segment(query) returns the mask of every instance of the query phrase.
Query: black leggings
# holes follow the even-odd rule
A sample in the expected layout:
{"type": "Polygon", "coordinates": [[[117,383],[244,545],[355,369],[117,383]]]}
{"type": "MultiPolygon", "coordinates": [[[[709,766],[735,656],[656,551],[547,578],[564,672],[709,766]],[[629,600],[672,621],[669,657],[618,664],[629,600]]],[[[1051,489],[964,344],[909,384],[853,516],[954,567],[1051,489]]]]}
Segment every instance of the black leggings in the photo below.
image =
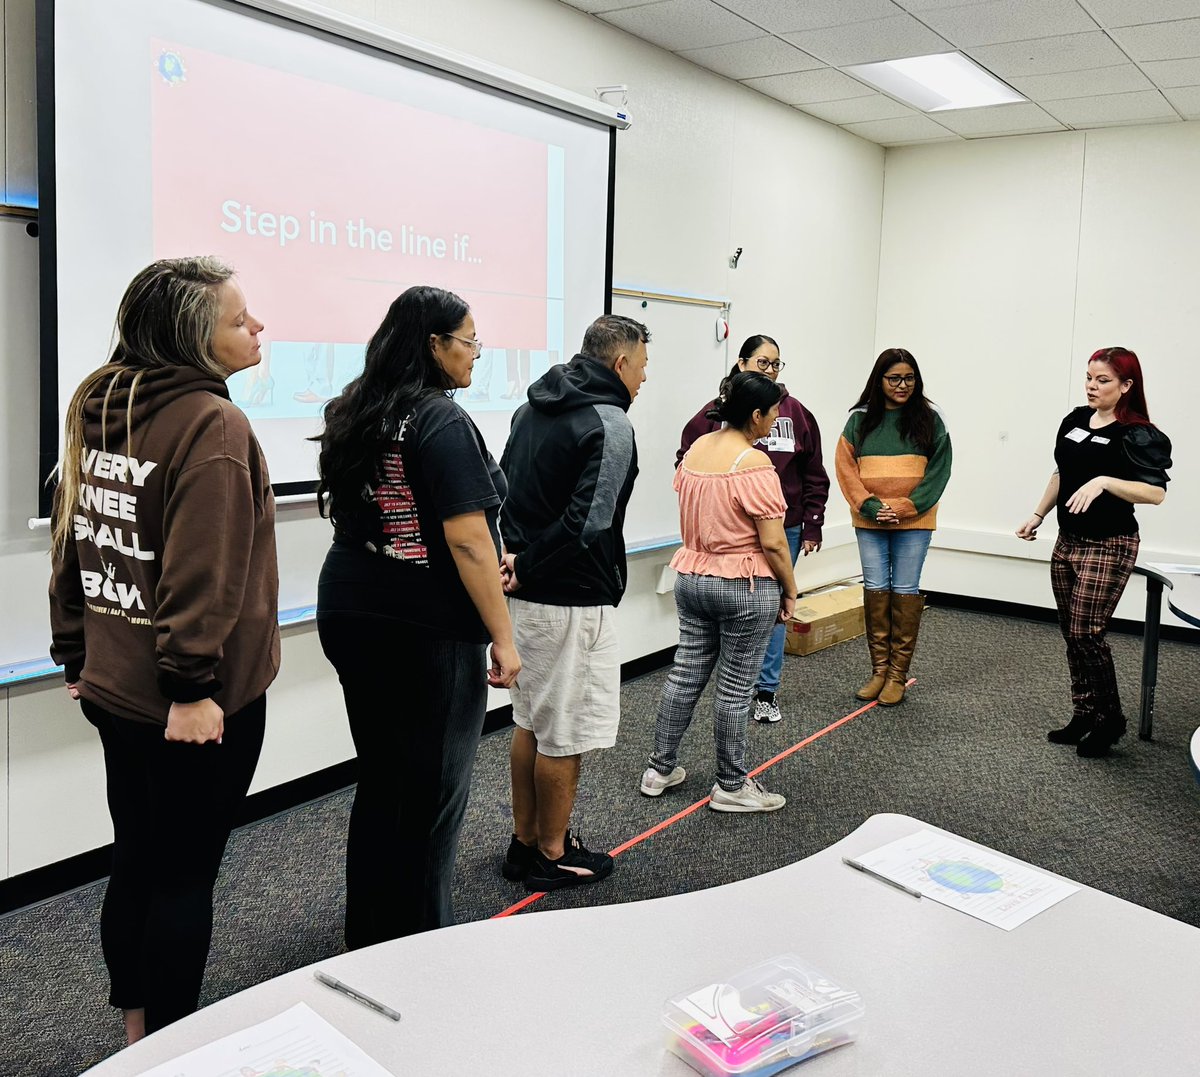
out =
{"type": "Polygon", "coordinates": [[[451,891],[458,837],[466,807],[473,764],[482,729],[486,703],[485,645],[434,638],[419,628],[381,618],[337,613],[318,620],[321,645],[339,675],[358,761],[359,775],[347,841],[346,945],[352,949],[453,924],[451,891]]]}
{"type": "Polygon", "coordinates": [[[261,750],[265,723],[265,695],[234,714],[226,716],[222,743],[192,744],[165,741],[163,726],[121,718],[90,702],[81,700],[84,716],[99,731],[105,758],[108,802],[114,830],[112,870],[101,913],[101,943],[110,978],[110,1004],[126,1009],[145,1008],[146,1031],[152,1032],[196,1010],[211,938],[213,889],[237,808],[247,792],[261,750]]]}

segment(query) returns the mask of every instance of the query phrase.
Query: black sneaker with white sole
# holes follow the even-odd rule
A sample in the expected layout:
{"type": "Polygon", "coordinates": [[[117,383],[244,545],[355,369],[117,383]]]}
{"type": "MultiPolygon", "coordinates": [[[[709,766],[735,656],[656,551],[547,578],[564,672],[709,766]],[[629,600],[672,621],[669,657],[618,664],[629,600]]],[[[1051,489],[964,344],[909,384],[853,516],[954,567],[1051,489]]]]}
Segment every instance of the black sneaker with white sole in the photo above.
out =
{"type": "Polygon", "coordinates": [[[549,891],[561,888],[594,883],[606,878],[613,871],[614,861],[607,853],[589,851],[578,837],[568,829],[564,844],[564,856],[552,861],[536,850],[533,862],[524,880],[526,888],[531,891],[549,891]]]}
{"type": "Polygon", "coordinates": [[[528,846],[520,842],[514,833],[511,839],[505,858],[501,866],[501,872],[504,878],[510,881],[519,881],[524,880],[532,865],[537,851],[536,845],[528,846]]]}

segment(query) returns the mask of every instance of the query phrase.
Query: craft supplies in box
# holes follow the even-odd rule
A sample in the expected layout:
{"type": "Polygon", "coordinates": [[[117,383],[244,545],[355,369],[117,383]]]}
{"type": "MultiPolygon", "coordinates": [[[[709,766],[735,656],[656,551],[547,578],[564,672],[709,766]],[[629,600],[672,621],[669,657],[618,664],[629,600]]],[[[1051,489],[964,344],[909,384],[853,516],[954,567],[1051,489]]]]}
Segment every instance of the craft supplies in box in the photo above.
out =
{"type": "Polygon", "coordinates": [[[707,1077],[724,1077],[731,1074],[768,1077],[804,1060],[857,1038],[864,1008],[858,992],[831,980],[793,954],[784,954],[732,975],[727,980],[701,986],[673,997],[664,1004],[662,1018],[669,1031],[667,1048],[707,1077]]]}

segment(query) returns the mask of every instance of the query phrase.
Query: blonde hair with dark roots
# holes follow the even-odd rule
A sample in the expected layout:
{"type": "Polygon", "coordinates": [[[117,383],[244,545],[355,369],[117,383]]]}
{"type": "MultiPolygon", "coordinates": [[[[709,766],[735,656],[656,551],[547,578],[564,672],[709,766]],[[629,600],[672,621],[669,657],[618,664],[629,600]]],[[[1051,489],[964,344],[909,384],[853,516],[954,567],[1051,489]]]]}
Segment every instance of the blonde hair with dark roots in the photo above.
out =
{"type": "Polygon", "coordinates": [[[54,498],[52,542],[55,550],[62,552],[73,533],[73,517],[80,490],[80,465],[84,450],[84,404],[107,379],[102,408],[102,451],[107,451],[108,406],[111,394],[129,378],[125,439],[126,450],[132,443],[132,412],[137,388],[145,371],[173,367],[192,367],[223,381],[230,373],[217,359],[212,346],[220,314],[219,288],[233,277],[234,269],[212,256],[157,260],[138,273],[129,284],[119,305],[114,332],[115,342],[109,361],[86,376],[73,395],[66,412],[62,456],[57,469],[58,483],[54,498]]]}

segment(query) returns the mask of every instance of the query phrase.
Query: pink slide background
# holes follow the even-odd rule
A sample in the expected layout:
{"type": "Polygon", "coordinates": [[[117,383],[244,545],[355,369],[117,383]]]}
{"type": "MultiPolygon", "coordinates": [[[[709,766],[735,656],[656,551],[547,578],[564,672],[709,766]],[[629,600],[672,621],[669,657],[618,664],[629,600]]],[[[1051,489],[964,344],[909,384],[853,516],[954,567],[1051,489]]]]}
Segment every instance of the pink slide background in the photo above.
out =
{"type": "Polygon", "coordinates": [[[547,153],[539,142],[316,81],[183,46],[153,40],[152,74],[153,216],[155,257],[214,252],[235,264],[251,310],[265,322],[271,340],[364,343],[379,324],[390,302],[410,284],[431,283],[459,292],[472,307],[480,337],[489,347],[546,348],[547,153]],[[245,229],[233,234],[221,206],[227,201],[299,220],[299,236],[281,247],[279,237],[249,236],[245,229]],[[346,222],[361,220],[373,229],[392,232],[391,251],[349,246],[346,222]],[[401,253],[401,226],[446,242],[443,259],[401,253]],[[310,239],[310,211],[336,225],[337,242],[320,245],[310,239]],[[167,81],[156,68],[164,49],[178,54],[185,67],[182,81],[167,81]],[[466,255],[479,261],[454,260],[454,235],[470,235],[466,255]]]}

